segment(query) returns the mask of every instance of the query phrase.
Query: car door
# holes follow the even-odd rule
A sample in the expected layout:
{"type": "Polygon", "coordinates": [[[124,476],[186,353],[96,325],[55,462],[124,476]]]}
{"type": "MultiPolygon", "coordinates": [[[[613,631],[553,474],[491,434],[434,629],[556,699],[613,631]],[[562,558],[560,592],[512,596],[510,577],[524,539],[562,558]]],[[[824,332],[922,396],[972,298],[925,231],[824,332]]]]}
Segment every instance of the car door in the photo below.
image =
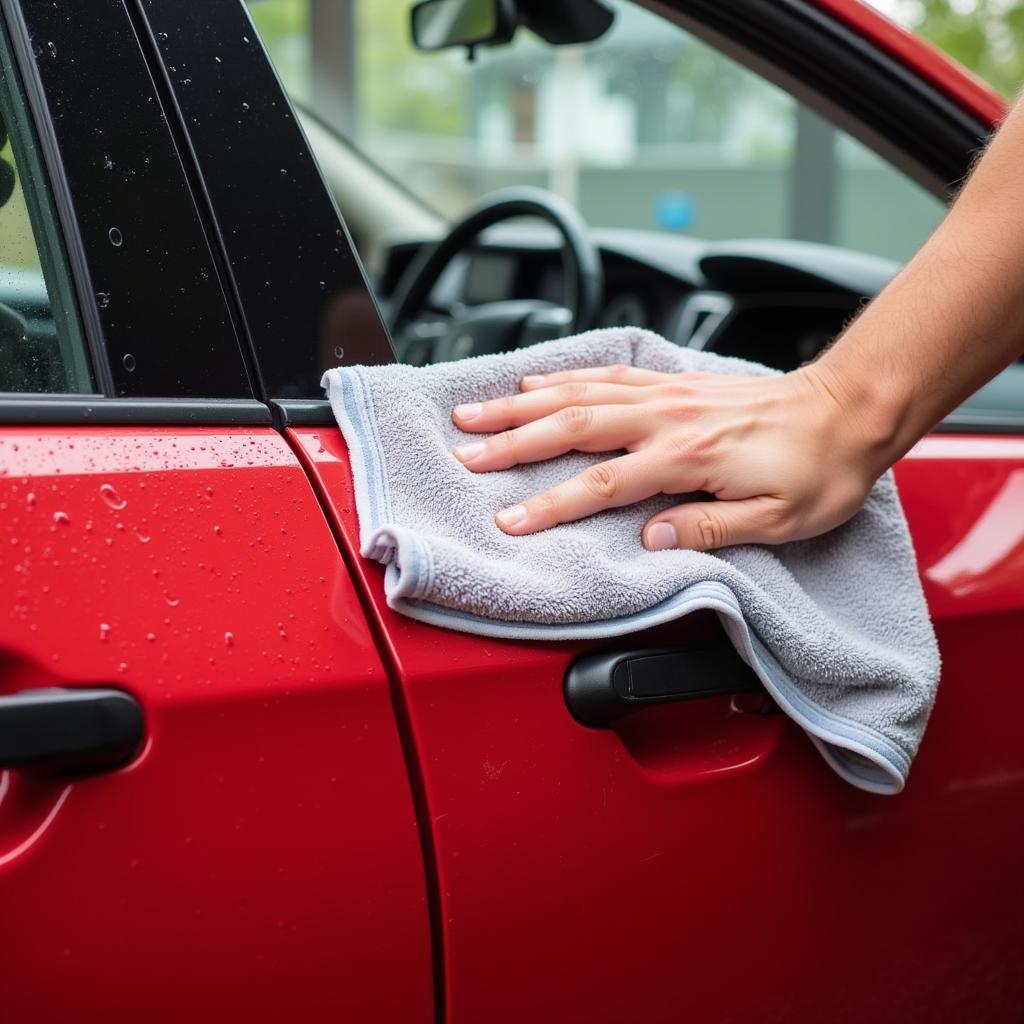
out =
{"type": "MultiPolygon", "coordinates": [[[[1024,621],[1021,485],[1024,453],[1019,417],[977,417],[967,410],[917,447],[896,470],[945,664],[939,700],[906,792],[890,800],[855,790],[830,772],[794,723],[724,696],[645,710],[608,729],[587,729],[574,720],[563,699],[563,680],[574,656],[604,649],[681,648],[720,636],[713,620],[693,618],[612,644],[544,644],[500,641],[448,633],[399,617],[386,607],[380,567],[359,561],[351,472],[343,442],[332,426],[295,423],[288,429],[329,505],[342,543],[357,568],[389,650],[418,757],[420,790],[432,825],[430,863],[444,954],[446,1018],[453,1021],[579,1020],[583,1021],[1016,1020],[1022,997],[1022,905],[1012,883],[1024,848],[1018,810],[1024,752],[1016,736],[1024,701],[1018,682],[1024,663],[1018,640],[1024,621]]],[[[949,71],[940,90],[908,61],[871,42],[869,15],[858,15],[859,32],[825,14],[825,5],[677,4],[692,26],[734,54],[746,46],[828,100],[833,116],[863,121],[890,155],[903,133],[901,160],[926,178],[954,181],[967,165],[973,113],[951,102],[949,71]]]]}
{"type": "Polygon", "coordinates": [[[433,1019],[431,947],[422,849],[387,677],[346,563],[300,462],[272,421],[197,181],[132,5],[106,0],[78,9],[27,0],[4,4],[0,32],[0,104],[5,132],[0,160],[0,363],[0,1017],[7,1024],[83,1021],[433,1019]]]}

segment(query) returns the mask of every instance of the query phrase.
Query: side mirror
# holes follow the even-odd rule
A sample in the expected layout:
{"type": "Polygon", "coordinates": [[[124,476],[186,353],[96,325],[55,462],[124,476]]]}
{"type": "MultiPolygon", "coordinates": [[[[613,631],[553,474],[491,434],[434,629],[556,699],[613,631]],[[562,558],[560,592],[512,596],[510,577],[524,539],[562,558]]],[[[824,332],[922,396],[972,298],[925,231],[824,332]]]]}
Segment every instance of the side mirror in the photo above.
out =
{"type": "Polygon", "coordinates": [[[459,46],[466,46],[472,52],[475,47],[483,45],[491,46],[509,42],[515,33],[517,22],[514,5],[508,0],[423,0],[411,9],[412,38],[415,46],[420,50],[433,51],[459,46]]]}

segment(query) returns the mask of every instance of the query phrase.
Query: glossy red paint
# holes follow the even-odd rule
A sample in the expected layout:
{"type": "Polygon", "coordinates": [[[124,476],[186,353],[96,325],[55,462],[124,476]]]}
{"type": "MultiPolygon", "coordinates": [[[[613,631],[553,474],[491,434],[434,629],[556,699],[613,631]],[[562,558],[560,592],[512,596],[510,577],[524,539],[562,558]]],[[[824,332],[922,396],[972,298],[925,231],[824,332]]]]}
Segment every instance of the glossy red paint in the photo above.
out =
{"type": "MultiPolygon", "coordinates": [[[[1017,736],[1024,711],[1024,587],[996,567],[1019,563],[1024,505],[1017,501],[1016,541],[994,535],[980,556],[976,527],[1015,494],[1024,469],[1024,439],[930,438],[899,466],[899,481],[938,627],[945,666],[940,698],[907,790],[896,799],[867,795],[838,780],[788,719],[739,714],[726,701],[650,710],[618,732],[585,730],[570,718],[562,703],[561,676],[578,645],[502,642],[445,632],[399,617],[385,606],[378,567],[359,560],[350,474],[343,442],[334,430],[294,429],[291,433],[330,501],[348,553],[388,637],[420,758],[436,847],[444,928],[448,1017],[452,1022],[547,1020],[623,1021],[734,1020],[1011,1020],[1024,999],[1024,902],[1006,889],[1024,854],[1019,804],[1024,784],[1024,747],[1017,736]],[[949,568],[958,558],[972,567],[972,586],[949,568]]],[[[682,621],[628,642],[679,643],[717,627],[707,620],[682,621]]]]}
{"type": "Polygon", "coordinates": [[[946,54],[896,24],[860,0],[815,0],[816,4],[833,18],[851,27],[873,45],[895,57],[901,64],[938,88],[966,110],[988,124],[995,124],[1005,115],[1007,107],[1005,100],[988,85],[946,54]]]}
{"type": "Polygon", "coordinates": [[[132,692],[143,705],[150,741],[136,763],[119,772],[73,781],[34,781],[19,773],[0,774],[0,956],[5,972],[3,1021],[245,1021],[433,1020],[431,967],[424,873],[409,788],[384,672],[351,581],[308,480],[285,441],[271,429],[1,429],[0,444],[0,694],[31,686],[111,684],[132,692]]]}

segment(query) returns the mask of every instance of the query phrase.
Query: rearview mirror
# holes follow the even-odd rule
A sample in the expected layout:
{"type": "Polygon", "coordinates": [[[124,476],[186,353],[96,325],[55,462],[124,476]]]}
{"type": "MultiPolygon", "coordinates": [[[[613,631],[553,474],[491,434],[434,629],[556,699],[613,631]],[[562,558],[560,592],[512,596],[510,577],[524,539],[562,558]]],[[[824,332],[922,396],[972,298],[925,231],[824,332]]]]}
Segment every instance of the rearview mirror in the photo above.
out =
{"type": "Polygon", "coordinates": [[[411,15],[412,36],[415,46],[420,50],[431,51],[458,46],[466,46],[472,51],[476,46],[506,43],[512,39],[516,26],[515,7],[509,0],[424,0],[412,8],[411,15]]]}

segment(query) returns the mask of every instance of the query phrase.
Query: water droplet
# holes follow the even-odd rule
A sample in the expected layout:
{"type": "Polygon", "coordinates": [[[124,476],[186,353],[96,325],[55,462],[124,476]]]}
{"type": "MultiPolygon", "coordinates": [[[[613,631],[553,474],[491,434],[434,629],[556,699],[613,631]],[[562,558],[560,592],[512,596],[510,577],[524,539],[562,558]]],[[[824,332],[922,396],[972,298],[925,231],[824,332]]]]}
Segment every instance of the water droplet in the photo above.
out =
{"type": "Polygon", "coordinates": [[[118,666],[118,673],[124,673],[127,671],[128,667],[127,663],[121,662],[118,666]]]}
{"type": "Polygon", "coordinates": [[[150,543],[151,537],[138,531],[136,531],[137,538],[141,543],[145,544],[150,543]]]}
{"type": "Polygon", "coordinates": [[[47,49],[51,57],[56,57],[57,53],[57,49],[55,43],[51,41],[47,42],[47,49]]]}
{"type": "Polygon", "coordinates": [[[123,236],[120,230],[116,226],[109,228],[108,235],[111,244],[119,248],[123,242],[123,236]]]}
{"type": "Polygon", "coordinates": [[[334,350],[334,354],[336,358],[340,360],[344,358],[345,351],[342,346],[336,346],[334,350]]]}
{"type": "Polygon", "coordinates": [[[151,643],[156,641],[156,636],[154,632],[149,632],[146,636],[147,641],[151,643]]]}
{"type": "Polygon", "coordinates": [[[218,535],[222,535],[223,531],[220,525],[213,525],[213,532],[218,535]]]}
{"type": "Polygon", "coordinates": [[[59,525],[66,525],[70,524],[70,517],[66,512],[58,511],[53,514],[53,522],[59,525]]]}
{"type": "Polygon", "coordinates": [[[101,496],[108,505],[110,507],[115,510],[123,509],[127,505],[127,501],[121,497],[111,484],[104,484],[99,488],[101,496]]]}
{"type": "Polygon", "coordinates": [[[221,64],[222,62],[221,58],[219,56],[215,56],[214,59],[216,63],[221,64]]]}
{"type": "Polygon", "coordinates": [[[36,497],[33,492],[29,492],[26,496],[26,501],[27,505],[32,506],[36,503],[36,497]]]}
{"type": "Polygon", "coordinates": [[[102,622],[99,626],[99,637],[101,641],[105,642],[109,639],[110,629],[110,625],[102,622]]]}
{"type": "Polygon", "coordinates": [[[103,166],[105,170],[112,170],[114,165],[113,161],[110,157],[105,155],[103,162],[103,166]]]}
{"type": "Polygon", "coordinates": [[[110,292],[97,292],[96,295],[98,305],[100,309],[104,309],[109,306],[111,294],[110,292]]]}
{"type": "Polygon", "coordinates": [[[243,101],[241,105],[242,112],[246,112],[251,108],[248,102],[243,101]]]}
{"type": "Polygon", "coordinates": [[[212,486],[206,486],[205,492],[208,497],[212,497],[214,493],[212,486]]]}
{"type": "Polygon", "coordinates": [[[280,168],[280,174],[283,176],[287,176],[288,172],[286,168],[280,168]]]}
{"type": "Polygon", "coordinates": [[[130,373],[134,371],[137,364],[136,359],[132,353],[126,353],[122,359],[122,363],[125,370],[130,373]]]}
{"type": "Polygon", "coordinates": [[[180,603],[180,599],[169,596],[165,596],[165,600],[168,605],[172,607],[176,607],[180,603]]]}
{"type": "Polygon", "coordinates": [[[233,646],[234,640],[233,634],[229,631],[224,633],[224,638],[226,646],[230,647],[233,646]]]}

